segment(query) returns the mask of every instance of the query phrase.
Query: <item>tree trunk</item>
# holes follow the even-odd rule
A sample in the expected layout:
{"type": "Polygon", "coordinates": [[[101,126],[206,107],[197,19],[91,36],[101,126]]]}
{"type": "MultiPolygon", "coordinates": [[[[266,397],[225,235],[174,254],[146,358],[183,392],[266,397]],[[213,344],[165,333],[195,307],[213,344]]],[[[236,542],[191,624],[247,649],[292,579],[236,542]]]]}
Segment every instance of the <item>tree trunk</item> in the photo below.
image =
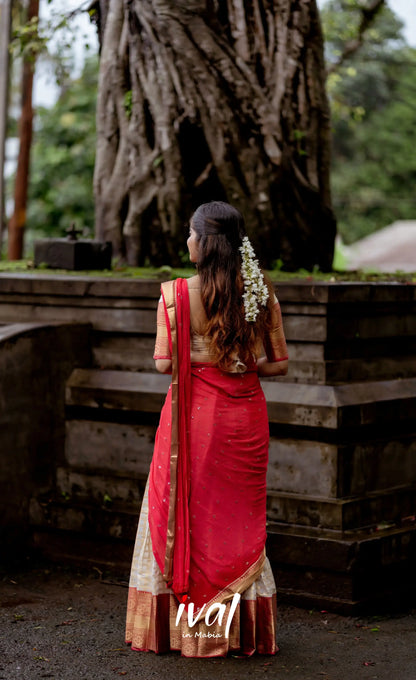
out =
{"type": "Polygon", "coordinates": [[[4,0],[0,7],[0,62],[3,66],[0,70],[0,258],[1,256],[3,241],[3,232],[5,224],[5,183],[4,179],[5,151],[5,146],[7,130],[9,91],[9,51],[11,31],[11,0],[4,0]]]}
{"type": "MultiPolygon", "coordinates": [[[[26,220],[26,211],[29,174],[33,116],[32,97],[34,70],[34,57],[25,57],[23,62],[22,83],[22,96],[21,115],[19,127],[19,151],[15,181],[14,198],[14,211],[9,223],[8,234],[8,260],[20,260],[23,256],[24,231],[26,220]]],[[[32,19],[39,17],[39,0],[29,0],[27,20],[28,24],[32,19]]]]}
{"type": "Polygon", "coordinates": [[[265,267],[280,259],[286,269],[331,269],[335,234],[335,220],[332,212],[329,181],[330,131],[329,109],[326,96],[322,33],[315,0],[123,0],[101,0],[107,11],[102,45],[97,120],[98,136],[95,178],[97,237],[112,240],[116,252],[126,256],[130,264],[179,264],[184,248],[190,211],[206,200],[228,200],[245,215],[247,230],[265,267]]]}

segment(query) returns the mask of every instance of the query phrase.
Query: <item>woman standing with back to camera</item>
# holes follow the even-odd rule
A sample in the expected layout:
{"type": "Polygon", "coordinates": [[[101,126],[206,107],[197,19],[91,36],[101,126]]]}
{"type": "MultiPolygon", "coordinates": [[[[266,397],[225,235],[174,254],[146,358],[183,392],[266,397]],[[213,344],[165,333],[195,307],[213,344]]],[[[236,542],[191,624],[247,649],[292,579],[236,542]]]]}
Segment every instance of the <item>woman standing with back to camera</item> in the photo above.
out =
{"type": "Polygon", "coordinates": [[[245,233],[243,216],[229,204],[217,201],[201,205],[191,217],[188,244],[191,261],[197,264],[197,276],[164,283],[158,308],[155,359],[157,371],[172,374],[172,381],[161,415],[147,487],[143,500],[133,558],[127,612],[126,640],[135,650],[162,652],[179,649],[184,656],[197,657],[225,656],[228,652],[272,654],[276,653],[276,590],[270,565],[265,553],[266,529],[266,477],[269,436],[266,402],[258,377],[285,375],[288,359],[279,306],[271,287],[265,282],[245,233]]]}

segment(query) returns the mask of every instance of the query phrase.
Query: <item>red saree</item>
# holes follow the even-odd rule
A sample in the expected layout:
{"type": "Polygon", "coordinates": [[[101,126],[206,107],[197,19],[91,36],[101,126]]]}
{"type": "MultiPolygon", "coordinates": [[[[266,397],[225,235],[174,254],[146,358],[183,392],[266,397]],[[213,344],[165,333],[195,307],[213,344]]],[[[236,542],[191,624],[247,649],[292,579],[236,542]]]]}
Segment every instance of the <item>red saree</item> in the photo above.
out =
{"type": "MultiPolygon", "coordinates": [[[[231,648],[248,655],[254,652],[273,654],[277,649],[275,641],[275,606],[274,583],[265,553],[266,528],[266,475],[268,455],[268,421],[265,399],[255,370],[239,373],[226,373],[209,364],[190,364],[190,321],[187,282],[180,279],[162,286],[172,357],[172,382],[161,415],[148,482],[148,524],[153,554],[160,571],[158,586],[151,593],[141,590],[140,579],[130,588],[126,639],[137,649],[152,649],[159,652],[178,648],[187,656],[224,656],[231,648]],[[203,616],[213,603],[227,603],[227,613],[234,593],[242,593],[243,597],[233,618],[229,637],[224,635],[226,618],[208,628],[203,616]],[[186,610],[177,626],[176,616],[179,602],[194,605],[194,621],[200,615],[196,626],[189,627],[186,610]],[[168,588],[163,599],[162,576],[168,588]]],[[[137,562],[136,571],[144,570],[143,563],[137,562]]]]}

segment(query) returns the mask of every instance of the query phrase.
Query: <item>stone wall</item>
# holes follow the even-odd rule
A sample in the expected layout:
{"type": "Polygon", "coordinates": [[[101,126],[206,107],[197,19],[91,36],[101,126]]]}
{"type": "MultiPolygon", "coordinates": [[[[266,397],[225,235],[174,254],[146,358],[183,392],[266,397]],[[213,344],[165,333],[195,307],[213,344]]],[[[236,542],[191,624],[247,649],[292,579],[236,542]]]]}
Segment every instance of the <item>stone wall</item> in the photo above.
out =
{"type": "Polygon", "coordinates": [[[3,558],[12,557],[9,551],[24,550],[30,533],[29,507],[33,496],[51,489],[54,484],[56,465],[63,457],[65,437],[65,384],[74,367],[88,364],[90,360],[89,326],[76,324],[59,325],[32,323],[18,323],[0,326],[0,513],[1,520],[0,535],[3,558]]]}

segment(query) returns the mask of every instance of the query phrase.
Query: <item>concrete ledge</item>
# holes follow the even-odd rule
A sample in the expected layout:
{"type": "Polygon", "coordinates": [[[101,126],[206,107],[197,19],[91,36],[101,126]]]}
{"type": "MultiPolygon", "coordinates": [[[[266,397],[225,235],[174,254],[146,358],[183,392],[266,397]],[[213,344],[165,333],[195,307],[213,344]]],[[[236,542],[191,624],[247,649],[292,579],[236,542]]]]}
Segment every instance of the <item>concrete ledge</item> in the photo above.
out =
{"type": "Polygon", "coordinates": [[[404,518],[414,514],[416,505],[416,486],[408,484],[405,488],[383,490],[377,493],[365,494],[351,498],[330,499],[326,498],[318,498],[305,495],[268,491],[267,504],[267,515],[270,520],[295,526],[305,526],[342,531],[355,530],[367,527],[374,527],[386,518],[391,522],[399,522],[404,518]]]}
{"type": "Polygon", "coordinates": [[[94,408],[124,409],[147,412],[159,412],[163,404],[170,382],[170,376],[148,373],[131,373],[123,371],[116,371],[89,369],[76,369],[71,375],[67,383],[66,394],[66,404],[94,408]]]}
{"type": "Polygon", "coordinates": [[[288,383],[262,382],[263,388],[268,405],[269,421],[288,425],[321,428],[340,431],[347,429],[380,423],[413,421],[416,410],[416,377],[403,380],[378,381],[358,383],[356,382],[345,385],[316,385],[288,383]]]}
{"type": "Polygon", "coordinates": [[[35,273],[0,273],[0,295],[6,294],[23,295],[41,295],[64,296],[113,298],[132,297],[137,299],[142,298],[154,298],[160,296],[160,281],[141,279],[110,278],[81,275],[68,275],[44,274],[37,272],[35,273]]]}
{"type": "MultiPolygon", "coordinates": [[[[38,271],[34,273],[18,273],[0,272],[0,294],[4,293],[25,294],[29,293],[44,294],[54,291],[57,295],[66,294],[118,297],[128,296],[141,297],[157,297],[160,293],[160,281],[141,279],[111,278],[84,275],[46,274],[38,271]]],[[[319,305],[326,304],[351,303],[410,302],[416,302],[416,286],[392,282],[310,281],[303,279],[278,282],[277,287],[280,302],[319,305]]]]}
{"type": "Polygon", "coordinates": [[[79,324],[70,323],[66,324],[62,324],[59,322],[49,322],[45,323],[41,322],[27,322],[25,323],[16,323],[0,325],[0,343],[18,339],[39,330],[61,327],[66,326],[70,328],[74,326],[79,326],[79,324]]]}
{"type": "MultiPolygon", "coordinates": [[[[334,430],[375,424],[382,419],[384,423],[391,421],[397,422],[413,419],[416,408],[416,377],[400,381],[384,381],[335,386],[313,385],[302,385],[261,381],[266,398],[270,422],[295,426],[326,428],[334,430]]],[[[67,404],[95,408],[128,409],[147,412],[159,412],[170,383],[170,376],[147,372],[133,373],[118,371],[87,369],[76,369],[67,383],[67,404]]]]}

